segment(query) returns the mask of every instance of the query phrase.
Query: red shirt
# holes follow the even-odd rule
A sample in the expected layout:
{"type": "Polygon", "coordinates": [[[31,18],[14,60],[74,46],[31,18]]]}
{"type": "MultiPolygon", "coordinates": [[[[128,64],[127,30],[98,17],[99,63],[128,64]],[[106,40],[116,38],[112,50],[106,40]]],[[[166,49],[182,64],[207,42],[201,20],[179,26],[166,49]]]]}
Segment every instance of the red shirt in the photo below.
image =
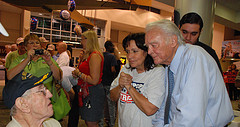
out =
{"type": "MultiPolygon", "coordinates": [[[[97,53],[98,54],[100,55],[102,59],[101,64],[100,76],[98,84],[101,83],[102,79],[103,72],[102,74],[103,69],[103,65],[104,61],[103,57],[99,52],[95,51],[94,52],[93,51],[85,61],[81,63],[81,66],[80,64],[78,68],[80,71],[81,72],[87,75],[91,75],[90,74],[89,62],[92,55],[97,53]]],[[[78,85],[80,85],[84,83],[84,82],[80,77],[78,80],[78,85]]],[[[88,87],[93,86],[93,85],[87,83],[88,87]]]]}

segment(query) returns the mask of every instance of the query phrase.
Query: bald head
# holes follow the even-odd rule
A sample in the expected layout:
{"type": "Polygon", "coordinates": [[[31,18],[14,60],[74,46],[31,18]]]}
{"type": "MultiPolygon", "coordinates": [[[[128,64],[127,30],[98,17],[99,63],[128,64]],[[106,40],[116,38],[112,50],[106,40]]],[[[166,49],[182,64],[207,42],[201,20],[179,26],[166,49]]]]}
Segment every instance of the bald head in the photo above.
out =
{"type": "Polygon", "coordinates": [[[67,44],[63,42],[59,42],[57,45],[57,47],[56,47],[58,52],[61,54],[61,53],[66,51],[67,49],[67,44]]]}

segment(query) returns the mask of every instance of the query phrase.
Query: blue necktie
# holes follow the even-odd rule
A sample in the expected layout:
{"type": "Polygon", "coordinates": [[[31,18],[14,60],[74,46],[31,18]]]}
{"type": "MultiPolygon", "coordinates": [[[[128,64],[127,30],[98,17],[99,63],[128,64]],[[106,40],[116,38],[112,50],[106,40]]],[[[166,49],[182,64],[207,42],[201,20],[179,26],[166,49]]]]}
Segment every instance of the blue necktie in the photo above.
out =
{"type": "Polygon", "coordinates": [[[164,118],[164,125],[169,123],[169,114],[171,102],[171,97],[174,85],[174,78],[173,73],[170,69],[170,67],[168,67],[168,94],[166,103],[165,107],[164,118]]]}

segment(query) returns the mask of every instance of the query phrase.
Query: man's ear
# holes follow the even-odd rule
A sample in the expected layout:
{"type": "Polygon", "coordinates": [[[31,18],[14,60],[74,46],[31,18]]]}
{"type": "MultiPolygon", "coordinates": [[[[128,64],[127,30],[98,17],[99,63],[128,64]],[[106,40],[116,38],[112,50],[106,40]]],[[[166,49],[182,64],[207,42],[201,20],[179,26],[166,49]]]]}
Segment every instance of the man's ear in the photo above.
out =
{"type": "Polygon", "coordinates": [[[28,102],[25,98],[21,97],[19,97],[15,100],[15,104],[18,109],[22,111],[20,112],[29,113],[30,112],[30,108],[28,102]]]}
{"type": "Polygon", "coordinates": [[[178,37],[176,35],[172,35],[171,40],[171,47],[174,47],[178,45],[178,37]]]}
{"type": "Polygon", "coordinates": [[[199,37],[200,35],[203,30],[202,28],[199,33],[199,37]]]}

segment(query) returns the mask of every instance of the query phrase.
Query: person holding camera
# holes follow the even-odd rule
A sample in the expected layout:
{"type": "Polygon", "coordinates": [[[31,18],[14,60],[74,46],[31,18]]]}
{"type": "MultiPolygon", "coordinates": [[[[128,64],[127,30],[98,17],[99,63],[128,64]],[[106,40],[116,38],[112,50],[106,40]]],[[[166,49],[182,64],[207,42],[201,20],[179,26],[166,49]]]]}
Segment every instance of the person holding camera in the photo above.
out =
{"type": "Polygon", "coordinates": [[[8,70],[7,75],[8,80],[10,80],[19,73],[23,70],[26,72],[31,74],[37,77],[39,77],[51,71],[53,72],[53,74],[49,79],[44,82],[44,84],[50,83],[51,84],[53,80],[53,78],[57,80],[60,80],[61,78],[61,70],[58,65],[55,61],[51,56],[51,55],[47,50],[39,49],[40,40],[39,39],[37,35],[33,34],[28,34],[24,39],[24,45],[27,51],[28,52],[23,55],[21,55],[14,59],[10,65],[8,70]]]}

